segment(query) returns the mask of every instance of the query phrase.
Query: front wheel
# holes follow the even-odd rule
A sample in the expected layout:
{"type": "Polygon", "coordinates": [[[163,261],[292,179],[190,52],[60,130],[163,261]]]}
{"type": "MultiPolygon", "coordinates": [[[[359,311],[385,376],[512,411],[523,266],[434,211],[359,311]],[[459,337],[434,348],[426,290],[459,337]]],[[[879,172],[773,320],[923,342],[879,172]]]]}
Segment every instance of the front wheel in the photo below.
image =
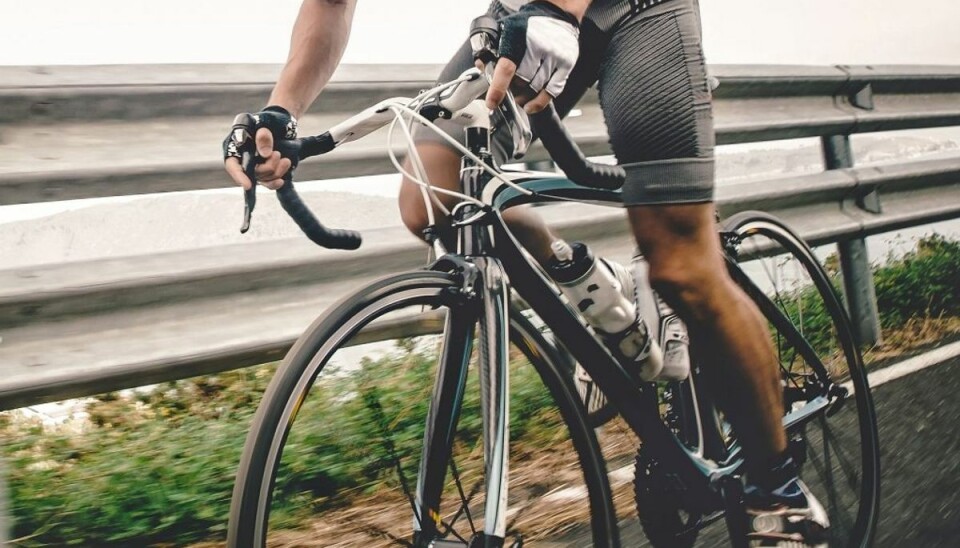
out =
{"type": "MultiPolygon", "coordinates": [[[[341,546],[469,546],[483,541],[486,478],[478,374],[467,374],[476,353],[473,347],[479,304],[460,295],[457,275],[424,271],[397,275],[373,283],[331,308],[308,329],[286,356],[263,398],[248,435],[234,489],[228,533],[229,547],[261,547],[269,544],[341,546]]],[[[520,313],[510,313],[510,450],[506,546],[540,541],[571,545],[618,546],[618,533],[605,466],[596,439],[556,348],[520,313]]]]}
{"type": "Polygon", "coordinates": [[[879,513],[879,445],[875,413],[861,355],[853,337],[849,320],[830,278],[812,250],[777,218],[761,212],[742,212],[731,217],[724,224],[723,230],[728,256],[735,257],[736,264],[731,263],[731,275],[758,306],[768,321],[784,387],[785,415],[789,445],[793,458],[801,466],[801,477],[830,515],[830,547],[865,547],[871,544],[879,513]]]}

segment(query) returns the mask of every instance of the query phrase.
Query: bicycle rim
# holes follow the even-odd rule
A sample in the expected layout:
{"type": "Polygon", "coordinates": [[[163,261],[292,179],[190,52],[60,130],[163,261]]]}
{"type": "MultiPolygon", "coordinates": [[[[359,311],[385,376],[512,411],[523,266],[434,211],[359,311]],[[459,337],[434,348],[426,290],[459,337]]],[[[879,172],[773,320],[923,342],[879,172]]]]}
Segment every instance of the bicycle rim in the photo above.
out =
{"type": "MultiPolygon", "coordinates": [[[[484,470],[479,397],[475,371],[445,382],[437,373],[444,339],[448,355],[471,361],[473,329],[462,324],[475,316],[454,295],[459,285],[453,276],[434,272],[418,272],[381,279],[338,304],[311,327],[288,354],[260,405],[245,447],[232,504],[228,545],[233,546],[425,546],[436,540],[467,546],[482,535],[484,510],[484,470]],[[436,383],[455,394],[440,419],[427,424],[436,383]],[[428,506],[439,510],[424,517],[416,496],[419,481],[426,498],[440,498],[428,506]],[[416,319],[415,335],[408,335],[410,318],[416,319]]],[[[521,537],[525,545],[543,541],[605,546],[617,545],[609,488],[594,436],[575,401],[575,391],[551,359],[552,348],[525,319],[511,319],[511,387],[510,404],[512,421],[507,546],[521,537]]]]}
{"type": "Polygon", "coordinates": [[[730,218],[724,225],[725,231],[734,234],[740,270],[732,269],[733,276],[759,306],[768,320],[783,379],[786,412],[795,418],[816,402],[829,402],[824,409],[787,428],[791,454],[801,467],[801,477],[828,512],[830,520],[830,546],[868,547],[875,530],[879,508],[879,446],[875,414],[860,352],[854,341],[847,316],[837,296],[833,281],[809,247],[773,216],[757,212],[744,212],[730,218]],[[839,392],[827,392],[831,380],[842,388],[839,392]]]}

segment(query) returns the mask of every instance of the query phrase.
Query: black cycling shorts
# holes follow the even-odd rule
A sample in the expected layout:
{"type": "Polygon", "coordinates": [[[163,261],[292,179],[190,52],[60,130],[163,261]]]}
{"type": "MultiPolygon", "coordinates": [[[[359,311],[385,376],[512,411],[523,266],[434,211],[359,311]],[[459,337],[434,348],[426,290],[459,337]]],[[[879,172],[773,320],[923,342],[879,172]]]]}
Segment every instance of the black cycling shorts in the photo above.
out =
{"type": "MultiPolygon", "coordinates": [[[[589,88],[596,83],[612,150],[627,174],[623,192],[624,204],[635,205],[710,202],[714,197],[714,138],[710,90],[703,57],[698,4],[696,0],[666,0],[645,10],[632,9],[634,3],[621,0],[595,0],[581,27],[580,56],[564,90],[554,101],[560,115],[566,115],[589,88]]],[[[469,44],[464,44],[442,71],[439,81],[450,81],[474,64],[469,44]]],[[[508,135],[497,134],[494,148],[500,162],[506,159],[505,151],[512,150],[508,135]]],[[[452,136],[462,140],[462,128],[448,121],[438,120],[438,125],[452,136]]],[[[416,141],[446,142],[431,131],[419,128],[416,141]]],[[[495,1],[490,12],[497,17],[505,12],[495,1]]]]}

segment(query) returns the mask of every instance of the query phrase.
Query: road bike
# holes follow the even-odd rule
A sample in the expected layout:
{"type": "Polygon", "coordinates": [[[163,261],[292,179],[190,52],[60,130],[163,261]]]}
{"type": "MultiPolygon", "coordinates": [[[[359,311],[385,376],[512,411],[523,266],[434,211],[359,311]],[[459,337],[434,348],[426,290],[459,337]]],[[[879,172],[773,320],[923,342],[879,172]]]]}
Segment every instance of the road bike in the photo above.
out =
{"type": "MultiPolygon", "coordinates": [[[[510,207],[528,203],[579,201],[621,207],[622,168],[587,162],[552,108],[529,117],[536,134],[564,174],[505,170],[491,161],[490,131],[511,131],[518,154],[532,135],[511,96],[494,116],[478,101],[488,87],[488,71],[473,69],[414,98],[388,99],[317,136],[277,143],[283,155],[295,161],[327,152],[389,124],[410,141],[414,122],[429,129],[438,117],[461,122],[466,144],[450,143],[463,153],[460,202],[449,211],[456,244],[447,249],[436,231],[425,234],[437,258],[420,270],[386,276],[346,296],[318,317],[287,354],[260,403],[247,438],[234,489],[228,531],[228,546],[299,545],[453,547],[636,545],[628,530],[637,519],[625,519],[623,485],[610,479],[607,463],[615,460],[605,442],[609,427],[597,428],[573,382],[574,363],[586,370],[625,426],[639,441],[628,448],[633,480],[626,483],[645,536],[654,547],[711,546],[726,542],[711,524],[725,524],[731,544],[746,547],[742,449],[714,399],[700,365],[710,350],[694,347],[690,378],[675,383],[642,382],[620,365],[509,230],[501,214],[510,207]],[[307,515],[314,516],[300,532],[283,532],[286,524],[307,515]]],[[[864,367],[844,309],[827,274],[812,250],[782,222],[763,212],[741,212],[725,220],[718,229],[729,273],[765,315],[777,351],[785,399],[783,422],[802,477],[830,513],[830,546],[869,546],[879,510],[879,443],[873,406],[864,367]]],[[[361,243],[358,233],[325,228],[301,202],[289,177],[277,196],[309,238],[325,247],[353,249],[361,243]]],[[[411,147],[409,171],[390,153],[397,168],[422,185],[427,203],[438,202],[411,147]]],[[[473,37],[475,47],[497,43],[490,31],[479,30],[473,37]]],[[[255,121],[240,116],[234,129],[252,133],[255,121]]],[[[249,227],[255,194],[248,190],[244,227],[249,227]]],[[[254,151],[247,145],[242,162],[252,177],[254,151]]]]}

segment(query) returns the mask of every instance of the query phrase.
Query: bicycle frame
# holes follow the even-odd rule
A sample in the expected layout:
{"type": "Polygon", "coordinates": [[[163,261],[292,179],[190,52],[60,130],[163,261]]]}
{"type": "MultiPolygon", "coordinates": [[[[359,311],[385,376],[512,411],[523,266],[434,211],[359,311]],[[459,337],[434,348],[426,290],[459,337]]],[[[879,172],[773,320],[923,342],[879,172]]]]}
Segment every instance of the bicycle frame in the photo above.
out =
{"type": "MultiPolygon", "coordinates": [[[[470,340],[468,331],[479,322],[478,342],[487,490],[484,535],[488,546],[504,545],[509,427],[509,380],[507,372],[508,317],[511,285],[573,356],[584,367],[623,418],[660,462],[670,463],[670,471],[678,477],[689,496],[688,503],[706,517],[698,526],[720,516],[725,504],[722,491],[727,481],[742,474],[744,464],[739,445],[726,446],[718,422],[703,423],[715,411],[709,398],[697,397],[694,387],[700,374],[695,369],[686,384],[701,416],[699,448],[695,451],[684,446],[661,420],[655,384],[636,381],[609,353],[555,287],[533,263],[505,224],[501,211],[525,203],[564,199],[621,204],[619,191],[586,188],[560,176],[512,181],[532,193],[527,194],[499,182],[464,158],[460,180],[465,195],[482,198],[488,209],[470,203],[454,210],[458,252],[441,257],[432,267],[439,270],[459,270],[464,280],[464,294],[478,305],[466,318],[447,318],[447,326],[454,340],[470,340]]],[[[428,442],[450,445],[457,418],[449,407],[461,401],[471,349],[446,341],[428,421],[432,432],[428,432],[428,442]],[[446,409],[436,408],[436,402],[447,402],[446,409]],[[436,431],[446,432],[438,440],[436,431]]],[[[428,527],[439,526],[438,503],[443,477],[421,478],[417,492],[420,516],[431,516],[428,527]]],[[[772,302],[767,312],[811,363],[821,366],[810,346],[772,302]]],[[[832,403],[822,395],[784,417],[785,426],[789,429],[805,424],[832,403]]],[[[483,127],[467,127],[467,148],[481,158],[489,158],[489,131],[483,127]]],[[[748,279],[729,256],[726,263],[737,281],[757,298],[764,294],[748,279]]]]}
{"type": "MultiPolygon", "coordinates": [[[[738,459],[722,466],[686,450],[659,419],[656,390],[635,381],[589,331],[586,325],[565,302],[555,288],[528,260],[502,218],[500,210],[535,198],[514,191],[514,200],[505,195],[498,200],[492,178],[465,159],[461,173],[461,185],[467,195],[492,198],[493,206],[484,211],[473,203],[457,209],[454,224],[457,231],[458,253],[440,258],[433,268],[447,270],[454,266],[464,275],[464,293],[480,307],[466,318],[447,318],[447,325],[456,336],[468,340],[466,329],[479,321],[478,347],[487,489],[484,535],[490,545],[502,545],[505,533],[507,462],[509,433],[508,414],[509,377],[507,373],[508,307],[511,284],[573,355],[588,371],[634,431],[653,447],[665,462],[677,463],[676,469],[685,485],[715,504],[720,504],[714,481],[738,471],[741,463],[738,459]]],[[[436,444],[450,444],[455,419],[449,411],[437,407],[436,402],[461,402],[470,348],[455,342],[444,346],[430,415],[425,454],[436,444]]],[[[421,478],[417,489],[418,515],[432,518],[419,520],[424,528],[439,526],[438,502],[443,478],[421,478]]],[[[562,178],[535,180],[530,188],[552,189],[560,194],[585,194],[605,202],[619,202],[619,193],[586,189],[562,178]]],[[[467,131],[467,147],[478,156],[489,156],[489,131],[482,127],[469,127],[467,131]]],[[[421,530],[429,539],[432,532],[421,530]]]]}

